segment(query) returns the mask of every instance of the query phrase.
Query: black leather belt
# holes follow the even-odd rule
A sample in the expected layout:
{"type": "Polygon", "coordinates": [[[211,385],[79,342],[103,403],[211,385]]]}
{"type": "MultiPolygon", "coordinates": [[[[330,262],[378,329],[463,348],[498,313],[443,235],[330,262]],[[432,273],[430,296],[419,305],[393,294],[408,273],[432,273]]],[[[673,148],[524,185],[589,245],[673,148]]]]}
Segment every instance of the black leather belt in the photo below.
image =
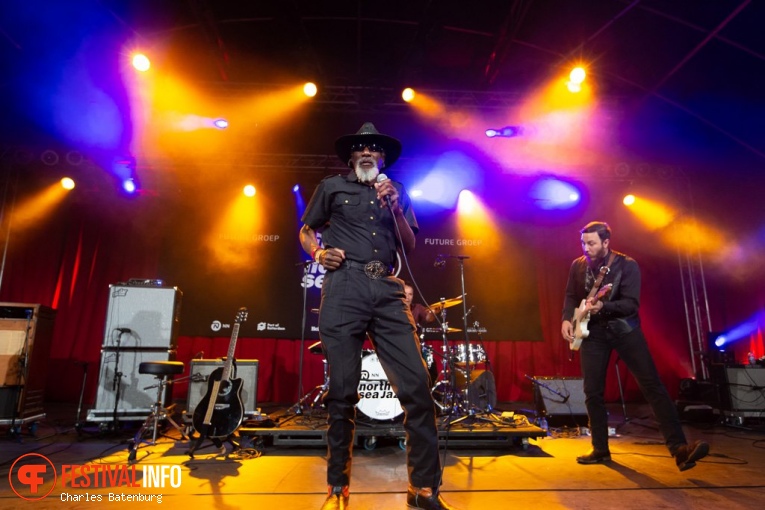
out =
{"type": "Polygon", "coordinates": [[[346,259],[343,263],[346,267],[363,271],[368,278],[373,279],[379,279],[391,275],[391,268],[387,265],[380,261],[375,260],[367,263],[362,263],[346,259]]]}

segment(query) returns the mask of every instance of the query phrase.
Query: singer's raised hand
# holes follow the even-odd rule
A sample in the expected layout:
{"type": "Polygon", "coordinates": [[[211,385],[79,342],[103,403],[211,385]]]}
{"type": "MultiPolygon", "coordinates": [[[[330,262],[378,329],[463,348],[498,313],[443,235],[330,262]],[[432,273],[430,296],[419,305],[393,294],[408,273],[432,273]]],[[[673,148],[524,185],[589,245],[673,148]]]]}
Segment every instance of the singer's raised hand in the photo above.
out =
{"type": "Polygon", "coordinates": [[[397,190],[390,179],[389,180],[385,174],[378,174],[377,181],[373,184],[377,192],[377,197],[380,202],[380,207],[390,207],[393,212],[401,212],[398,201],[399,195],[397,190]]]}

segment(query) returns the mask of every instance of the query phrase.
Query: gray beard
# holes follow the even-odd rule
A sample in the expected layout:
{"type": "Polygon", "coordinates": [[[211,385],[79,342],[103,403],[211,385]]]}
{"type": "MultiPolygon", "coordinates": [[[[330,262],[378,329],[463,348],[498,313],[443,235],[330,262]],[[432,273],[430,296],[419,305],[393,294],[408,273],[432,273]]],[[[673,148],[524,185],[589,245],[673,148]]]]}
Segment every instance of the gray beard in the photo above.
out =
{"type": "Polygon", "coordinates": [[[354,169],[357,177],[360,182],[367,183],[374,183],[379,173],[379,169],[376,167],[371,168],[368,170],[363,169],[358,163],[354,169]]]}

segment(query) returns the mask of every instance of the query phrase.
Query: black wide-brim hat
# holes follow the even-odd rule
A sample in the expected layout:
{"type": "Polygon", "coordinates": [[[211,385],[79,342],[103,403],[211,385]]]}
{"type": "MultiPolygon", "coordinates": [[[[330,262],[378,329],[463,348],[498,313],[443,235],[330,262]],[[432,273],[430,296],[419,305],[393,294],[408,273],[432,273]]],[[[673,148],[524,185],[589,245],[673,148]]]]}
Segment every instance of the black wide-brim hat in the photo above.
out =
{"type": "Polygon", "coordinates": [[[385,167],[389,167],[394,164],[401,154],[401,142],[393,137],[379,133],[375,127],[371,122],[365,122],[357,133],[342,136],[336,140],[335,145],[336,153],[340,159],[344,164],[348,164],[351,157],[351,147],[357,144],[375,144],[383,148],[385,155],[384,161],[385,167]]]}

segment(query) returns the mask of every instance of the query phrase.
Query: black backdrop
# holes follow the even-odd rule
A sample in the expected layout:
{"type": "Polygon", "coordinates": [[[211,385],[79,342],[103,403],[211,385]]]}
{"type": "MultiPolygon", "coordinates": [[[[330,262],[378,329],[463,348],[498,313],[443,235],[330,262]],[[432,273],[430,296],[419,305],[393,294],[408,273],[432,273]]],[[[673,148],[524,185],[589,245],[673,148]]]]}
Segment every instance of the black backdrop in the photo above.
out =
{"type": "MultiPolygon", "coordinates": [[[[306,322],[305,337],[318,339],[317,314],[311,311],[319,307],[323,269],[315,264],[301,265],[307,258],[298,244],[299,212],[291,182],[278,179],[260,182],[252,203],[261,219],[260,224],[239,230],[235,221],[223,232],[216,226],[234,200],[239,200],[234,195],[205,191],[198,200],[171,201],[167,206],[168,227],[159,271],[167,284],[178,286],[183,292],[180,327],[181,336],[228,336],[236,311],[243,306],[250,310],[248,321],[242,325],[240,336],[269,338],[300,338],[304,313],[306,322]],[[213,209],[190,204],[217,203],[213,209]],[[307,270],[305,295],[301,282],[307,270]]],[[[400,265],[399,276],[415,283],[422,292],[414,301],[429,303],[462,295],[463,270],[467,299],[465,305],[471,311],[467,318],[469,328],[481,331],[483,340],[542,340],[536,270],[533,257],[524,257],[522,246],[535,238],[527,225],[496,218],[492,227],[467,234],[460,232],[455,210],[414,204],[420,228],[416,250],[400,265]],[[440,269],[433,266],[438,255],[447,255],[446,262],[440,269]]],[[[448,308],[446,318],[451,328],[463,328],[463,305],[448,308]]],[[[303,186],[302,197],[306,204],[320,175],[297,176],[303,186]]]]}

